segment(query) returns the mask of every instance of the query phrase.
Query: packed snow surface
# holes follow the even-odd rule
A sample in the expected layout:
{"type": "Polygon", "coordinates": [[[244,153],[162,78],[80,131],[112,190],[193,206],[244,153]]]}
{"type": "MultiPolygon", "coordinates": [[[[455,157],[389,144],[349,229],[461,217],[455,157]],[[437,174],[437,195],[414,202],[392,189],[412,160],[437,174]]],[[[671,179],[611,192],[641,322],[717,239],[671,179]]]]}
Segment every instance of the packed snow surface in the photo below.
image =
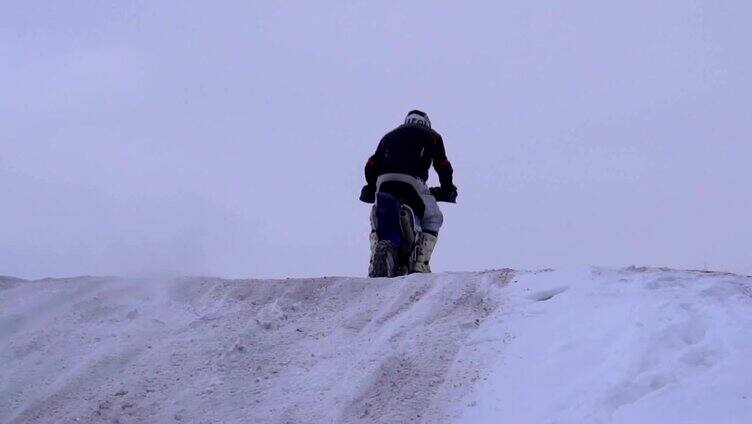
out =
{"type": "Polygon", "coordinates": [[[557,271],[497,271],[409,276],[395,279],[327,278],[296,280],[223,280],[211,278],[135,279],[89,277],[33,281],[0,277],[0,422],[239,423],[499,423],[752,423],[752,278],[720,273],[644,268],[612,269],[595,268],[557,271]]]}

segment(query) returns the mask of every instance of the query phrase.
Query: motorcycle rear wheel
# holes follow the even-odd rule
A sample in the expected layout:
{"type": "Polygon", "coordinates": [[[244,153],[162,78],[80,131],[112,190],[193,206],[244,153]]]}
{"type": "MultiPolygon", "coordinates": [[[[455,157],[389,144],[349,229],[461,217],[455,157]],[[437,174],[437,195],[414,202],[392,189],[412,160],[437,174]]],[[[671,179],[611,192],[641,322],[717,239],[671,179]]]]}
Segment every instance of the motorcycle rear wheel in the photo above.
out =
{"type": "Polygon", "coordinates": [[[386,277],[391,278],[396,276],[398,271],[397,254],[398,254],[397,249],[391,241],[387,240],[380,240],[376,246],[372,260],[371,268],[369,271],[369,277],[373,278],[386,277]]]}

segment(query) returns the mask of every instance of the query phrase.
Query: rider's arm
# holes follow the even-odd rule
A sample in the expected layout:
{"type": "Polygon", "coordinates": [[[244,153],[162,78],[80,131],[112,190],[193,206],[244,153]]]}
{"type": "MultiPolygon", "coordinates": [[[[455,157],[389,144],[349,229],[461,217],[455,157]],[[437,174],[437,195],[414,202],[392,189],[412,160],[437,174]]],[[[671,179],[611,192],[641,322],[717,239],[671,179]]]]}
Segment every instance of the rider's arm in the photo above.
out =
{"type": "Polygon", "coordinates": [[[442,137],[437,132],[436,137],[436,143],[432,160],[434,169],[438,175],[442,189],[451,191],[456,190],[453,184],[453,169],[451,164],[447,158],[442,137]]]}
{"type": "Polygon", "coordinates": [[[377,179],[379,175],[379,168],[381,163],[384,158],[385,153],[385,149],[383,146],[383,140],[379,144],[377,148],[375,153],[369,158],[365,166],[365,175],[366,181],[369,186],[375,187],[377,179]]]}

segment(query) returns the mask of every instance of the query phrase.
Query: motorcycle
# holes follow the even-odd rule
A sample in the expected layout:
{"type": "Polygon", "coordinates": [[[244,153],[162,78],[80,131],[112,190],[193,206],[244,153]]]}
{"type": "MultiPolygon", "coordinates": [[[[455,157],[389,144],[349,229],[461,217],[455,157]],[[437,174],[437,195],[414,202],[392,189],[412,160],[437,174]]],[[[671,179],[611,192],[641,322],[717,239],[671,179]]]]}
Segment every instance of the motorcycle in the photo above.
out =
{"type": "MultiPolygon", "coordinates": [[[[375,206],[372,210],[372,216],[373,230],[371,234],[372,242],[375,246],[369,270],[369,277],[393,277],[405,275],[412,273],[414,269],[416,249],[415,245],[422,230],[419,217],[423,214],[424,206],[422,201],[412,187],[406,184],[397,182],[391,182],[383,185],[375,196],[375,206]]],[[[429,189],[437,201],[454,203],[454,199],[445,197],[439,187],[429,189]]]]}

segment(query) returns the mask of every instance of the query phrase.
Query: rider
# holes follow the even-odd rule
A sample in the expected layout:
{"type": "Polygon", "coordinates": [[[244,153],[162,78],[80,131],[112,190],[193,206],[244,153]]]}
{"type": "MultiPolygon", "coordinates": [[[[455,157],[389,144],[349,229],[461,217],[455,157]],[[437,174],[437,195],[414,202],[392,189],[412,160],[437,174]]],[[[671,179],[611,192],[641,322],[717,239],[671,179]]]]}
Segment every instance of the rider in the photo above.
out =
{"type": "MultiPolygon", "coordinates": [[[[420,221],[422,230],[415,244],[415,259],[414,272],[431,272],[429,262],[436,243],[439,230],[443,222],[443,216],[437,204],[437,199],[453,203],[456,202],[457,190],[452,181],[453,169],[446,155],[441,135],[431,128],[431,123],[426,113],[418,110],[411,110],[407,115],[404,123],[384,136],[381,140],[374,155],[370,157],[365,166],[365,177],[368,184],[362,188],[360,199],[367,203],[375,203],[375,194],[382,183],[388,181],[398,181],[407,183],[413,186],[422,199],[425,209],[420,221]],[[431,163],[439,176],[440,186],[429,190],[425,184],[431,163]]],[[[378,238],[373,230],[370,235],[372,260],[378,238]]]]}

